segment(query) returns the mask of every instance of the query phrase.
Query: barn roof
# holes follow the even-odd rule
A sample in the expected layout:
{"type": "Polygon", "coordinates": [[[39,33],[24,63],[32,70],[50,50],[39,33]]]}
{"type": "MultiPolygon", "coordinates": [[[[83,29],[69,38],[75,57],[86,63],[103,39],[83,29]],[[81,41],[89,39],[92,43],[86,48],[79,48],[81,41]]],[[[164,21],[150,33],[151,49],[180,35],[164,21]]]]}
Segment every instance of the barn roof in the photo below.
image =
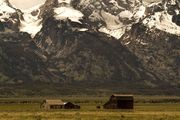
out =
{"type": "Polygon", "coordinates": [[[119,94],[113,94],[111,97],[111,98],[114,97],[117,99],[122,100],[133,100],[134,99],[133,95],[129,95],[119,94]]]}
{"type": "Polygon", "coordinates": [[[64,102],[63,101],[59,99],[60,100],[45,100],[46,104],[48,104],[53,105],[51,104],[55,105],[53,104],[58,105],[64,105],[66,103],[64,102]]]}

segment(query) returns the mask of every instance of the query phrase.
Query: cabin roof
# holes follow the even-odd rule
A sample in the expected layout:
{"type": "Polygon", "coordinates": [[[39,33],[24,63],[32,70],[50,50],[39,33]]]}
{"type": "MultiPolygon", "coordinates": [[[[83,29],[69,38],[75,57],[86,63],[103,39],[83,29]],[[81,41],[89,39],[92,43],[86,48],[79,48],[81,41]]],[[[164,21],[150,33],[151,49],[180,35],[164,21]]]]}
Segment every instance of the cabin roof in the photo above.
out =
{"type": "Polygon", "coordinates": [[[66,103],[59,99],[60,100],[44,100],[46,104],[55,105],[62,105],[66,104],[66,103]]]}

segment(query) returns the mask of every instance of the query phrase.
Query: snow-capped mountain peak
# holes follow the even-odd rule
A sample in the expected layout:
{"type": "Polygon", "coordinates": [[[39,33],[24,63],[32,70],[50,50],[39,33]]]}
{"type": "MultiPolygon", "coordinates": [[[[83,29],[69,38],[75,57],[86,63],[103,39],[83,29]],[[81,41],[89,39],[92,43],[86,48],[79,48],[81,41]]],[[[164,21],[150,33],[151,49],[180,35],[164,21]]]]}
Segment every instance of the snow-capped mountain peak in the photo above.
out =
{"type": "Polygon", "coordinates": [[[3,23],[5,20],[4,19],[10,18],[11,15],[17,11],[13,8],[12,7],[9,2],[8,0],[0,0],[0,19],[3,23]]]}
{"type": "Polygon", "coordinates": [[[21,14],[20,10],[19,10],[15,8],[10,4],[8,0],[0,0],[0,23],[4,25],[1,25],[1,31],[11,30],[16,31],[18,31],[19,21],[20,16],[21,18],[21,14]]]}
{"type": "Polygon", "coordinates": [[[40,31],[43,26],[43,21],[50,17],[52,17],[56,20],[64,21],[69,20],[76,23],[81,24],[88,25],[87,28],[99,31],[105,33],[118,39],[127,31],[129,30],[134,23],[143,22],[143,24],[147,26],[151,29],[152,28],[156,28],[169,33],[176,34],[180,35],[180,4],[179,0],[162,0],[162,2],[157,3],[153,3],[147,6],[142,3],[142,0],[100,0],[96,1],[92,0],[78,0],[80,1],[72,0],[48,0],[43,4],[34,7],[29,10],[19,12],[10,4],[8,0],[0,0],[0,21],[4,23],[11,22],[11,24],[16,23],[16,27],[18,24],[18,30],[29,33],[33,37],[40,31]]]}
{"type": "MultiPolygon", "coordinates": [[[[108,83],[118,88],[122,87],[123,92],[129,86],[128,91],[132,90],[133,94],[137,88],[137,93],[147,91],[147,94],[150,94],[149,89],[159,87],[160,93],[163,93],[162,88],[175,88],[172,92],[179,94],[180,79],[179,76],[179,65],[180,23],[180,9],[179,0],[167,0],[149,5],[142,3],[142,0],[47,0],[44,4],[36,6],[29,10],[23,11],[17,9],[11,6],[7,0],[0,0],[0,64],[0,76],[2,79],[0,82],[3,86],[5,82],[9,87],[13,85],[18,87],[17,91],[22,87],[26,87],[29,83],[32,85],[39,83],[43,86],[51,85],[54,93],[54,84],[61,86],[55,86],[56,93],[64,89],[62,86],[77,85],[81,82],[83,89],[85,84],[90,89],[89,82],[94,89],[94,83],[100,86],[109,88],[108,83]],[[137,86],[143,86],[138,90],[137,86]],[[147,87],[147,90],[141,89],[147,87]],[[177,88],[178,92],[174,92],[177,88]]],[[[9,93],[19,94],[15,93],[13,88],[9,93]]],[[[32,93],[33,88],[26,93],[32,93]]],[[[168,89],[167,94],[171,93],[168,89]]],[[[155,89],[151,92],[154,93],[155,89]]]]}
{"type": "Polygon", "coordinates": [[[21,19],[20,25],[19,30],[20,28],[20,31],[29,33],[33,38],[37,33],[38,32],[39,32],[42,27],[42,20],[43,19],[39,18],[40,12],[40,7],[43,5],[41,4],[40,4],[36,6],[27,10],[23,11],[23,19],[21,19]]]}
{"type": "Polygon", "coordinates": [[[147,15],[143,22],[146,25],[150,28],[156,28],[163,31],[173,34],[180,35],[180,4],[179,0],[163,0],[162,3],[154,3],[148,6],[147,9],[151,9],[148,17],[147,15]]]}
{"type": "Polygon", "coordinates": [[[42,27],[43,21],[47,18],[45,17],[52,16],[53,14],[54,19],[59,20],[70,20],[73,22],[81,23],[80,21],[84,15],[79,11],[74,9],[74,8],[70,6],[71,0],[55,0],[51,1],[47,0],[45,3],[34,7],[28,10],[24,11],[23,15],[23,19],[21,21],[20,27],[20,31],[26,32],[30,34],[31,34],[32,38],[33,37],[40,31],[43,26],[42,27]],[[59,4],[54,4],[57,3],[59,4]],[[66,4],[63,4],[64,3],[66,4]]]}
{"type": "Polygon", "coordinates": [[[59,6],[54,8],[54,13],[55,13],[54,17],[58,20],[64,20],[68,19],[74,22],[82,23],[78,20],[81,20],[84,15],[79,11],[73,8],[70,4],[71,4],[71,0],[58,0],[58,1],[60,5],[59,6]],[[62,5],[60,4],[65,3],[67,5],[62,5]]]}
{"type": "Polygon", "coordinates": [[[58,7],[60,8],[55,8],[54,11],[56,14],[55,13],[55,18],[58,20],[70,19],[71,21],[81,23],[79,20],[82,19],[83,15],[84,16],[80,11],[76,10],[71,7],[58,7]]]}
{"type": "Polygon", "coordinates": [[[144,17],[146,8],[143,5],[141,0],[116,0],[100,0],[96,1],[92,0],[81,0],[78,2],[75,0],[73,0],[72,3],[74,6],[76,8],[84,14],[86,19],[88,20],[87,22],[92,25],[92,28],[104,33],[108,34],[118,39],[119,39],[132,24],[132,23],[137,22],[143,17],[144,17]]]}

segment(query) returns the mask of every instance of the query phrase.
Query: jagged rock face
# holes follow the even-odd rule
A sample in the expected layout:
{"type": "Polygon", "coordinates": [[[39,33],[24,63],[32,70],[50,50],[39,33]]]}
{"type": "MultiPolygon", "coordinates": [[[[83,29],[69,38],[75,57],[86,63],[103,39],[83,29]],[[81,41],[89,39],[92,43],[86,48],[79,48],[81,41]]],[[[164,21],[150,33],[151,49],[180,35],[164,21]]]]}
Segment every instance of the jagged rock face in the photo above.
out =
{"type": "Polygon", "coordinates": [[[172,0],[168,1],[164,1],[164,4],[167,10],[168,14],[172,15],[172,23],[173,21],[176,25],[180,26],[180,1],[178,0],[172,0]]]}
{"type": "Polygon", "coordinates": [[[143,6],[142,1],[136,0],[126,0],[128,1],[120,0],[100,0],[96,1],[92,0],[72,0],[71,5],[72,3],[72,6],[81,11],[85,16],[87,24],[89,25],[91,29],[94,29],[108,34],[112,36],[117,38],[117,39],[121,37],[124,33],[132,24],[133,23],[139,20],[143,15],[145,11],[145,7],[143,6]]]}
{"type": "Polygon", "coordinates": [[[8,0],[1,0],[0,3],[0,31],[16,31],[20,30],[18,29],[20,22],[19,17],[20,19],[21,14],[22,14],[20,10],[18,10],[13,7],[12,6],[9,2],[8,0]]]}
{"type": "Polygon", "coordinates": [[[180,36],[179,38],[180,33],[179,32],[180,28],[175,18],[173,17],[178,16],[179,11],[178,2],[178,1],[173,0],[175,1],[163,1],[159,3],[154,3],[148,6],[146,10],[147,16],[138,23],[133,25],[131,29],[123,35],[121,39],[122,44],[126,45],[132,53],[133,52],[141,60],[145,68],[150,71],[155,75],[157,79],[156,84],[161,84],[161,87],[169,88],[169,86],[173,86],[176,90],[180,84],[179,81],[180,77],[179,76],[180,72],[179,63],[179,50],[180,52],[179,44],[180,36]]]}
{"type": "Polygon", "coordinates": [[[180,8],[180,4],[179,0],[162,0],[162,1],[157,3],[153,3],[147,6],[149,8],[150,6],[153,10],[154,8],[154,12],[163,11],[161,10],[166,10],[170,13],[168,14],[175,14],[176,12],[175,11],[180,8]],[[157,8],[162,8],[158,10],[157,8]]]}
{"type": "Polygon", "coordinates": [[[179,48],[180,42],[180,37],[175,35],[170,34],[159,30],[157,29],[150,29],[142,24],[137,24],[133,26],[131,30],[122,37],[122,42],[124,42],[129,49],[130,50],[142,60],[145,67],[146,68],[153,73],[157,77],[159,84],[167,86],[174,86],[176,89],[180,84],[179,80],[180,78],[179,76],[180,72],[179,62],[180,46],[179,48]]]}
{"type": "Polygon", "coordinates": [[[45,4],[40,7],[41,12],[40,13],[39,17],[46,18],[50,17],[47,15],[53,15],[53,8],[57,6],[58,4],[58,0],[46,0],[45,4]]]}
{"type": "Polygon", "coordinates": [[[168,33],[176,35],[180,35],[179,17],[180,10],[179,5],[179,1],[171,0],[172,1],[167,1],[163,0],[162,2],[158,3],[154,3],[148,6],[147,9],[147,15],[142,21],[144,25],[149,27],[151,29],[156,28],[162,31],[164,31],[168,33]]]}
{"type": "Polygon", "coordinates": [[[87,15],[91,15],[93,11],[99,10],[103,10],[107,12],[112,14],[113,15],[117,15],[121,12],[125,10],[129,10],[129,11],[133,12],[134,8],[142,4],[142,2],[137,0],[126,0],[128,1],[120,0],[109,0],[111,1],[106,0],[102,1],[102,0],[95,1],[91,0],[72,0],[71,5],[72,3],[73,7],[77,8],[81,8],[87,13],[89,14],[87,15]],[[89,11],[85,11],[87,10],[89,9],[89,11]]]}

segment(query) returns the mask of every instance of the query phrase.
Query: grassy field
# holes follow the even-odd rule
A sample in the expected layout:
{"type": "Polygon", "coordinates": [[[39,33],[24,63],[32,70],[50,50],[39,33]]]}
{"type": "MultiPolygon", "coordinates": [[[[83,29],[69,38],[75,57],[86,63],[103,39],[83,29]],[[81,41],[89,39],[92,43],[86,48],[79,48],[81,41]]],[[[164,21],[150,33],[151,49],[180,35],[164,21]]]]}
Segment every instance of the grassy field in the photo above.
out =
{"type": "Polygon", "coordinates": [[[111,110],[97,109],[96,106],[99,105],[103,105],[108,99],[108,97],[63,97],[63,100],[68,101],[74,102],[82,106],[80,110],[48,110],[48,111],[40,109],[40,104],[43,99],[44,98],[38,99],[4,99],[0,99],[0,120],[180,120],[180,98],[178,97],[144,97],[140,96],[142,97],[136,97],[135,105],[135,109],[133,110],[111,110]]]}

